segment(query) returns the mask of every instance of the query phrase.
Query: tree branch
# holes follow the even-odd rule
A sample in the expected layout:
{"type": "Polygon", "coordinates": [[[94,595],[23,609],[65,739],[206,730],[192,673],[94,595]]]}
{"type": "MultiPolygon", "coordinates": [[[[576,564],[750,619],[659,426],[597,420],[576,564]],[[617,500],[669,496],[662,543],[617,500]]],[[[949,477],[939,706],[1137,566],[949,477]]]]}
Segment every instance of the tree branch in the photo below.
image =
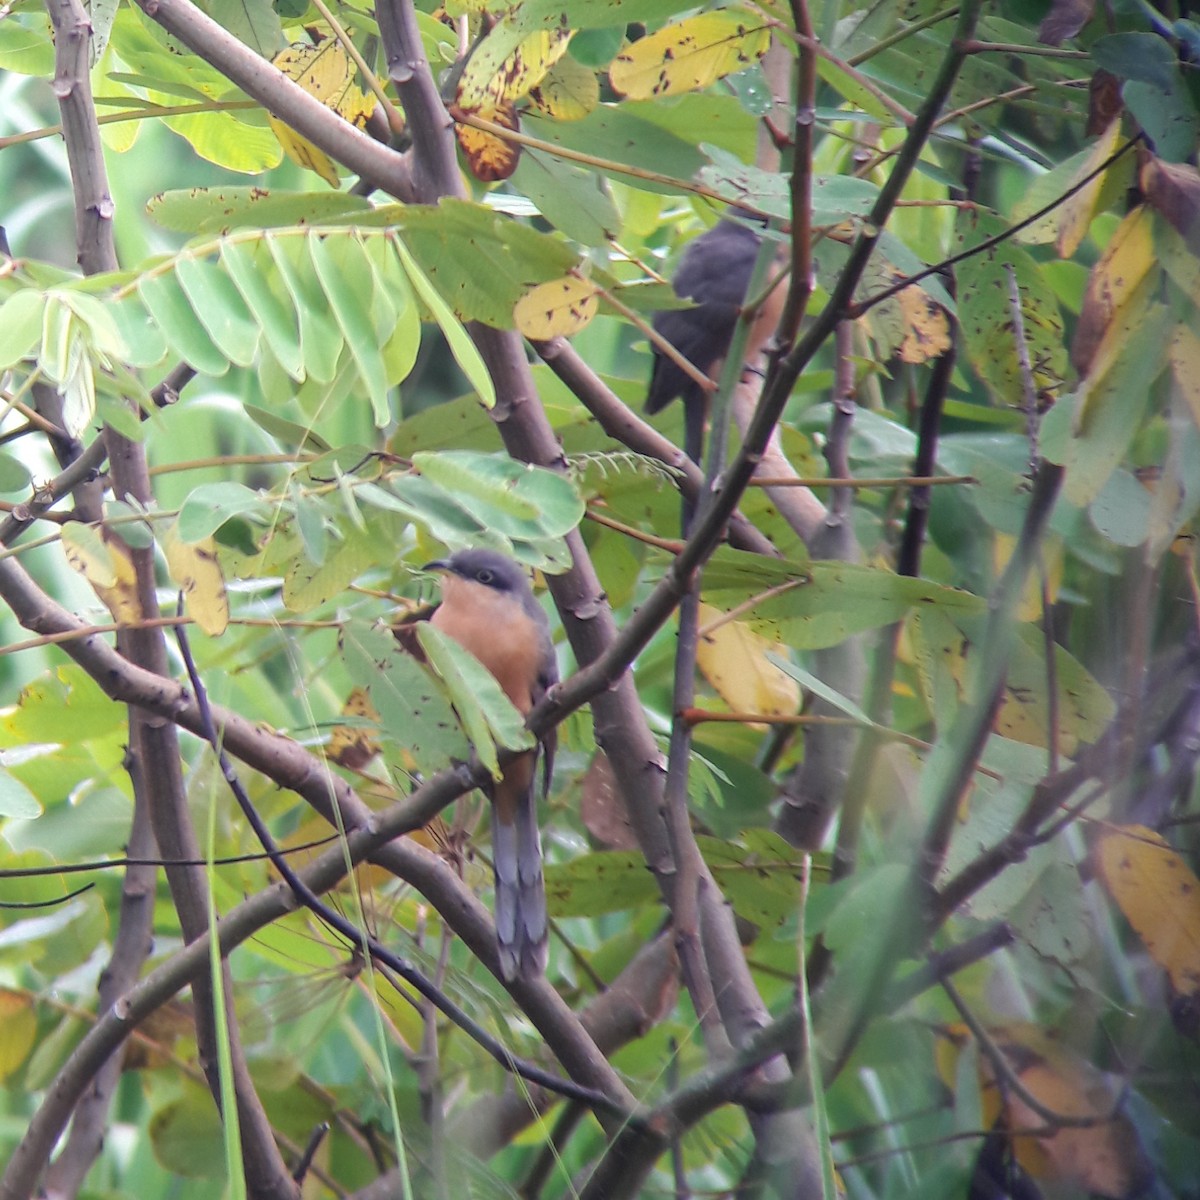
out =
{"type": "Polygon", "coordinates": [[[417,202],[417,188],[407,158],[361,132],[216,23],[189,0],[138,0],[139,7],[152,19],[271,112],[334,159],[376,187],[405,202],[417,202]]]}

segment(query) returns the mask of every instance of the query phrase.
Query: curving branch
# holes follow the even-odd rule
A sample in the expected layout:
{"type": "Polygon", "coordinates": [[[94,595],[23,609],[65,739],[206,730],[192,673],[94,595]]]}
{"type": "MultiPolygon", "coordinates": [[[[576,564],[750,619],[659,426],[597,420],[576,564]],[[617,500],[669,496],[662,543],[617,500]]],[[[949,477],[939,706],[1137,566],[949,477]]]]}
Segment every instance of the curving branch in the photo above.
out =
{"type": "Polygon", "coordinates": [[[289,126],[373,186],[407,203],[416,201],[416,189],[407,157],[375,141],[339,116],[214,21],[189,0],[137,0],[143,12],[289,126]]]}
{"type": "MultiPolygon", "coordinates": [[[[78,260],[86,275],[118,269],[112,225],[113,207],[91,92],[88,65],[91,26],[81,0],[47,0],[56,33],[55,92],[59,100],[75,204],[78,260]]],[[[169,859],[198,858],[183,781],[178,741],[172,724],[150,720],[144,710],[128,709],[130,774],[135,790],[135,815],[153,830],[153,839],[169,859]]],[[[235,1024],[225,1034],[242,1137],[245,1180],[251,1194],[264,1200],[292,1200],[297,1190],[285,1167],[241,1049],[235,1024]]],[[[144,448],[107,426],[103,435],[116,495],[149,506],[153,501],[144,448]]],[[[70,1182],[81,1181],[89,1164],[87,1155],[99,1152],[99,1131],[120,1071],[110,1067],[99,1075],[77,1139],[73,1139],[61,1175],[70,1182]]],[[[207,881],[201,868],[175,865],[166,871],[185,940],[193,941],[208,928],[207,881]]],[[[212,982],[206,977],[195,980],[197,1032],[201,1058],[214,1098],[221,1096],[212,982]]],[[[136,921],[116,942],[122,958],[112,963],[113,982],[135,977],[150,944],[144,927],[147,917],[142,904],[125,904],[122,912],[136,921]]],[[[144,626],[118,632],[118,645],[123,656],[156,674],[165,674],[167,662],[162,630],[144,626]]],[[[131,547],[128,554],[136,576],[136,604],[145,618],[157,614],[153,549],[131,547]]],[[[225,1009],[232,1011],[231,985],[227,973],[221,979],[225,1009]]],[[[151,834],[135,827],[130,840],[147,846],[151,834]]]]}
{"type": "MultiPolygon", "coordinates": [[[[604,683],[593,694],[592,709],[598,743],[606,752],[641,850],[673,915],[678,905],[678,864],[665,826],[662,755],[647,723],[626,665],[672,614],[693,572],[706,560],[720,540],[787,397],[794,375],[757,431],[762,439],[749,438],[728,479],[705,511],[700,526],[641,609],[619,633],[580,533],[567,537],[573,569],[550,580],[550,588],[578,662],[585,665],[573,681],[578,687],[604,683]]],[[[728,1040],[736,1047],[770,1019],[743,955],[732,912],[697,849],[691,861],[698,863],[698,927],[708,974],[715,984],[718,1007],[728,1040]]],[[[509,453],[519,460],[562,470],[562,451],[541,407],[521,340],[516,334],[475,326],[471,332],[493,378],[500,401],[492,414],[509,453]]],[[[409,0],[383,0],[378,14],[389,62],[403,63],[412,74],[395,80],[410,121],[428,120],[435,158],[422,165],[439,195],[461,195],[462,182],[451,154],[450,134],[418,41],[409,0]]],[[[644,1155],[633,1155],[621,1169],[624,1187],[635,1187],[658,1153],[648,1142],[644,1155]]],[[[691,828],[675,832],[694,847],[691,828]]],[[[787,1076],[788,1066],[781,1059],[772,1070],[787,1076]]]]}

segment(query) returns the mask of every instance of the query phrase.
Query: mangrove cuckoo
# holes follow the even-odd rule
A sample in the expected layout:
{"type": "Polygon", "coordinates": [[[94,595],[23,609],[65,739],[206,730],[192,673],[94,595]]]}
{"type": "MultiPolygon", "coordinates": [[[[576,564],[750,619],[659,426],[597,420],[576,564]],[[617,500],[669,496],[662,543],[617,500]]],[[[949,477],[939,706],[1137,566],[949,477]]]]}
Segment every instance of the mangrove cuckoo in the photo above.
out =
{"type": "MultiPolygon", "coordinates": [[[[442,601],[430,618],[433,625],[456,640],[493,674],[518,712],[525,716],[559,678],[547,616],[535,598],[523,569],[510,558],[488,549],[467,549],[426,565],[426,569],[441,572],[442,601]]],[[[534,978],[544,970],[547,956],[548,927],[537,811],[536,779],[539,754],[543,756],[542,793],[549,791],[556,741],[552,730],[535,749],[506,764],[501,779],[486,789],[492,806],[492,845],[497,943],[502,978],[534,978]]]]}

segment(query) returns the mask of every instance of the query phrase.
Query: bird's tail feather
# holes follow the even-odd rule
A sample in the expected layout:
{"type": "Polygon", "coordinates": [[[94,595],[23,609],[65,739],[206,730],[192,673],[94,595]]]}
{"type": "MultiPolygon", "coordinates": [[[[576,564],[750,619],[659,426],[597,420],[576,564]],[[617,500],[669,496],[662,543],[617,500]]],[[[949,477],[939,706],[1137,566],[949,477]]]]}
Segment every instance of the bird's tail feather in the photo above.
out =
{"type": "Polygon", "coordinates": [[[535,978],[543,972],[547,961],[548,924],[540,839],[534,790],[531,785],[506,815],[499,806],[493,810],[492,846],[495,890],[494,909],[501,974],[505,980],[535,978]]]}

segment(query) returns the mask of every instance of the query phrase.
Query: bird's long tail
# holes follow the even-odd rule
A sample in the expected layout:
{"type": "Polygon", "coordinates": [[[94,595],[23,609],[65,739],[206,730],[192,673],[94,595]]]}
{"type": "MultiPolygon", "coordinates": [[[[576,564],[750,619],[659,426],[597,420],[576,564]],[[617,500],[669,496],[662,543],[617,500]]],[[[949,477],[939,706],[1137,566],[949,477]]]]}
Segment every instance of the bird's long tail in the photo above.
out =
{"type": "Polygon", "coordinates": [[[534,782],[532,768],[517,789],[511,768],[496,789],[493,807],[492,849],[494,873],[494,910],[501,974],[505,980],[537,978],[545,969],[548,946],[548,923],[534,782]]]}

